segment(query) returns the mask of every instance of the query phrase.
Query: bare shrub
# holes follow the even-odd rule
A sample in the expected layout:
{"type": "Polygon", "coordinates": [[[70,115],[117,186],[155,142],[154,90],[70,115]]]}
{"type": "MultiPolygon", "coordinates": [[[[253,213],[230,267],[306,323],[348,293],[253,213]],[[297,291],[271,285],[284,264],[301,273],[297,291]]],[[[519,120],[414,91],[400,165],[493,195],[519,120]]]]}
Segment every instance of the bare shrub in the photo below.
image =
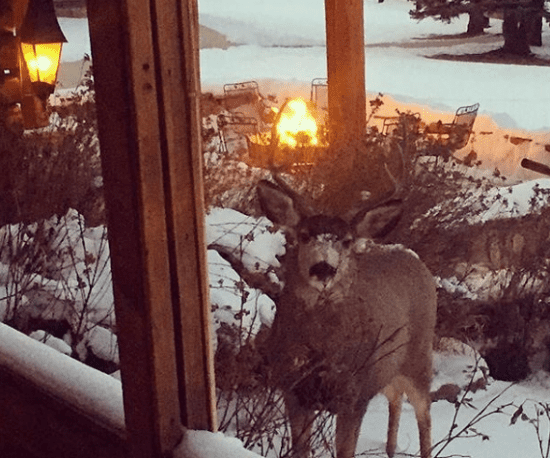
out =
{"type": "MultiPolygon", "coordinates": [[[[0,268],[2,272],[1,290],[5,293],[0,298],[0,319],[27,334],[37,330],[43,330],[64,340],[72,350],[72,355],[84,362],[87,358],[90,333],[95,327],[100,326],[112,332],[115,326],[111,279],[109,264],[110,260],[105,227],[86,228],[82,216],[72,209],[61,218],[55,217],[30,224],[7,225],[0,229],[0,268]]],[[[116,351],[116,340],[113,333],[113,356],[116,351]]]]}
{"type": "Polygon", "coordinates": [[[96,225],[104,221],[103,212],[101,178],[101,170],[95,113],[93,85],[89,79],[89,85],[84,90],[62,100],[54,107],[53,124],[48,128],[27,132],[21,137],[0,126],[0,166],[4,172],[0,178],[0,201],[3,210],[0,226],[9,223],[24,222],[28,223],[57,214],[62,216],[70,208],[75,208],[87,216],[88,223],[96,225]]]}

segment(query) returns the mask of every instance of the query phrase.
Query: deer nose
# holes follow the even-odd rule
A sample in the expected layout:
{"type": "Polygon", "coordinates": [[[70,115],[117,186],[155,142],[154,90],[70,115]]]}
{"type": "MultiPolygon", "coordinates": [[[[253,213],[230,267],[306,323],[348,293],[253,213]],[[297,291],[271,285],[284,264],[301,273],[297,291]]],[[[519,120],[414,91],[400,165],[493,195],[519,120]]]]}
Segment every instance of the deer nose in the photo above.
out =
{"type": "Polygon", "coordinates": [[[319,262],[312,266],[309,271],[310,276],[315,276],[321,281],[325,281],[325,280],[335,276],[337,269],[326,262],[319,262]]]}

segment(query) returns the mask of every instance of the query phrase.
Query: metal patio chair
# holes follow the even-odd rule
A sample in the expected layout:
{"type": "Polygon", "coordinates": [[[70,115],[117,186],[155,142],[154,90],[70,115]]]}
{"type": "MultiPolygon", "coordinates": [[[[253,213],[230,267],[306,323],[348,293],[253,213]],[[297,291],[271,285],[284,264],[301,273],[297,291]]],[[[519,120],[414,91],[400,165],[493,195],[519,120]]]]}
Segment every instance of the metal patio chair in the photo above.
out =
{"type": "Polygon", "coordinates": [[[229,153],[228,144],[234,142],[244,141],[247,146],[251,135],[259,135],[260,132],[258,120],[252,116],[247,116],[240,112],[228,113],[218,115],[217,118],[218,131],[220,139],[220,153],[229,153]]]}
{"type": "Polygon", "coordinates": [[[319,111],[323,110],[328,113],[328,80],[325,78],[316,78],[312,80],[310,100],[314,103],[319,111]]]}
{"type": "Polygon", "coordinates": [[[468,144],[479,109],[479,102],[473,105],[464,106],[457,109],[454,119],[451,123],[442,123],[441,121],[428,125],[425,130],[426,134],[436,135],[441,144],[449,147],[453,150],[458,150],[463,148],[468,144]]]}

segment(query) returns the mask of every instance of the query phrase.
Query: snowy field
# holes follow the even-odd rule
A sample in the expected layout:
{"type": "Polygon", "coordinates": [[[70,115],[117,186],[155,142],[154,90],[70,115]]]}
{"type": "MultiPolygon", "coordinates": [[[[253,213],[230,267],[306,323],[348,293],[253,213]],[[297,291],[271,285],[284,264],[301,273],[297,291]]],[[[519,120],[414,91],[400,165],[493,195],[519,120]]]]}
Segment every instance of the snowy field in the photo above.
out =
{"type": "MultiPolygon", "coordinates": [[[[444,41],[439,41],[440,47],[434,45],[433,40],[423,47],[428,38],[461,33],[466,30],[467,18],[462,17],[448,24],[428,19],[419,22],[409,19],[408,12],[412,4],[404,0],[393,0],[380,4],[375,0],[365,0],[365,33],[367,48],[366,87],[372,93],[381,92],[394,97],[401,102],[422,104],[433,109],[454,112],[458,106],[475,102],[481,103],[481,113],[491,115],[500,127],[542,131],[550,130],[550,82],[547,76],[548,68],[540,67],[455,62],[425,59],[424,56],[447,53],[483,52],[498,47],[501,22],[492,19],[492,28],[487,31],[495,37],[495,42],[466,44],[448,40],[455,45],[450,48],[444,41]]],[[[326,76],[326,61],[324,43],[324,0],[261,2],[246,0],[231,2],[221,0],[200,0],[199,5],[200,23],[226,35],[230,41],[239,44],[226,50],[208,49],[201,51],[201,75],[203,88],[221,88],[222,84],[253,79],[266,81],[265,92],[270,92],[269,80],[273,80],[289,91],[309,85],[313,78],[326,76]]],[[[85,20],[62,18],[60,22],[69,42],[64,46],[62,60],[68,62],[80,60],[84,54],[90,52],[85,20]]],[[[550,31],[545,27],[543,36],[544,46],[550,46],[550,31]]],[[[550,48],[534,49],[538,54],[550,54],[550,48]]]]}
{"type": "MultiPolygon", "coordinates": [[[[466,17],[447,25],[429,20],[418,23],[409,19],[408,12],[412,4],[402,0],[387,0],[381,5],[375,0],[365,0],[365,23],[367,63],[366,84],[370,94],[381,92],[388,96],[386,109],[392,111],[395,107],[415,109],[427,120],[440,117],[446,122],[458,106],[479,102],[482,109],[474,130],[492,133],[475,136],[474,147],[488,171],[496,167],[517,181],[540,177],[520,170],[518,165],[523,156],[544,162],[545,144],[550,144],[550,82],[547,67],[477,64],[426,59],[429,54],[479,52],[497,48],[500,44],[500,22],[493,20],[490,39],[485,41],[437,40],[438,35],[459,34],[466,30],[466,17]],[[506,135],[532,139],[517,146],[508,142],[506,135]]],[[[327,76],[324,42],[324,0],[280,0],[276,2],[249,0],[199,0],[200,23],[224,34],[237,45],[226,50],[208,49],[201,51],[201,74],[203,89],[220,93],[223,84],[257,79],[263,93],[276,95],[280,101],[291,95],[308,95],[312,78],[327,76]]],[[[535,405],[550,398],[550,377],[540,372],[531,380],[514,385],[489,379],[487,388],[468,395],[468,402],[456,412],[453,404],[443,400],[433,403],[433,444],[439,444],[440,456],[469,456],[473,458],[548,457],[544,450],[549,440],[549,423],[547,417],[540,417],[538,440],[534,423],[527,420],[536,418],[535,405]],[[447,435],[456,433],[469,424],[471,428],[443,449],[447,435]],[[524,413],[517,421],[512,421],[512,416],[522,404],[524,413]]],[[[267,265],[276,262],[274,255],[283,251],[282,236],[266,231],[267,220],[252,220],[232,211],[213,209],[207,217],[208,242],[236,246],[250,230],[255,231],[254,242],[246,248],[247,262],[256,264],[261,259],[267,265]]],[[[357,452],[363,456],[384,456],[388,404],[381,395],[372,401],[363,424],[357,452]]],[[[240,457],[248,455],[236,440],[194,431],[180,451],[180,457],[240,457]]],[[[433,390],[452,382],[465,386],[475,358],[466,351],[437,354],[433,390]]],[[[69,41],[63,52],[63,62],[74,62],[90,51],[86,20],[62,19],[61,24],[69,41]]],[[[212,252],[209,259],[213,301],[240,308],[240,295],[231,296],[215,288],[221,278],[230,281],[234,273],[217,254],[212,252]]],[[[418,451],[418,436],[412,408],[405,403],[399,436],[397,456],[411,456],[418,451]]],[[[269,323],[272,303],[257,293],[249,295],[250,306],[256,306],[262,321],[269,323]]],[[[105,410],[118,412],[116,422],[120,423],[120,392],[102,377],[96,387],[109,385],[112,401],[105,410]]],[[[518,208],[527,207],[531,186],[524,184],[512,193],[518,208]]],[[[15,348],[33,349],[6,331],[1,338],[12,343],[15,348]]],[[[550,33],[546,26],[543,40],[548,47],[536,52],[550,54],[550,33]]],[[[60,356],[58,352],[46,352],[41,358],[42,363],[60,356]]],[[[540,179],[539,186],[550,187],[550,180],[540,179]]],[[[100,310],[108,310],[111,304],[103,300],[100,310]]],[[[499,217],[498,209],[491,208],[491,218],[499,217]]],[[[71,381],[65,380],[70,392],[78,392],[70,389],[71,381]]]]}
{"type": "MultiPolygon", "coordinates": [[[[463,17],[449,25],[429,19],[419,22],[409,19],[408,12],[413,4],[404,0],[392,0],[381,4],[374,0],[365,0],[365,34],[367,46],[366,87],[371,92],[391,95],[400,101],[424,104],[432,108],[453,111],[459,106],[479,102],[483,113],[491,115],[501,127],[534,130],[550,130],[550,87],[546,68],[534,67],[507,66],[428,60],[423,56],[444,53],[482,52],[498,47],[498,43],[457,44],[452,50],[443,42],[422,46],[424,40],[442,35],[463,33],[466,29],[467,18],[463,17]]],[[[201,52],[202,82],[205,87],[233,81],[272,79],[281,80],[289,84],[310,82],[313,78],[326,76],[326,62],[324,45],[324,1],[320,0],[266,2],[209,0],[204,0],[199,3],[200,23],[227,35],[229,40],[243,45],[223,51],[212,49],[201,52]]],[[[501,32],[500,21],[495,20],[489,32],[496,35],[501,32]]],[[[546,29],[545,43],[550,44],[550,34],[546,29]]]]}
{"type": "MultiPolygon", "coordinates": [[[[380,4],[375,0],[365,0],[366,72],[366,86],[371,98],[380,93],[386,94],[380,115],[393,115],[397,107],[419,113],[426,122],[439,120],[450,122],[457,107],[480,102],[480,110],[470,148],[475,150],[487,169],[498,169],[505,176],[514,181],[537,178],[536,174],[520,167],[521,158],[526,157],[545,163],[549,157],[544,145],[550,144],[550,83],[547,67],[488,64],[427,59],[426,55],[478,53],[498,48],[502,43],[501,22],[492,18],[488,35],[482,39],[439,39],[443,36],[463,33],[467,26],[467,17],[462,17],[448,24],[428,19],[418,22],[410,19],[408,13],[412,4],[405,0],[392,0],[380,4]],[[509,141],[510,137],[526,138],[530,140],[515,146],[509,141]]],[[[211,0],[200,0],[199,5],[200,23],[226,35],[229,41],[238,44],[227,49],[202,49],[200,55],[201,75],[203,91],[222,92],[223,84],[254,80],[258,81],[262,94],[275,94],[281,104],[286,97],[299,95],[309,98],[311,79],[326,76],[324,24],[324,0],[313,0],[268,2],[211,0]]],[[[60,22],[69,42],[64,46],[62,60],[66,64],[80,60],[90,49],[86,20],[62,18],[60,22]]],[[[544,46],[540,49],[532,48],[536,54],[550,56],[550,30],[545,26],[543,33],[544,46]]]]}

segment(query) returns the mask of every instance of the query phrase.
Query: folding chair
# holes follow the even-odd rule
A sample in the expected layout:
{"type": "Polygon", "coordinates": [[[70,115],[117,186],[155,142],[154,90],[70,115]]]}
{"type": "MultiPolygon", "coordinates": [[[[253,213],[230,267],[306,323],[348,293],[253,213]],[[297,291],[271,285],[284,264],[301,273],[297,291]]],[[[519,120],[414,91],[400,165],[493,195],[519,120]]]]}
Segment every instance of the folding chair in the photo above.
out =
{"type": "Polygon", "coordinates": [[[244,82],[227,84],[223,85],[224,94],[223,103],[226,109],[230,111],[238,107],[245,105],[256,105],[262,98],[259,91],[259,84],[255,81],[244,82]]]}
{"type": "Polygon", "coordinates": [[[325,78],[316,78],[312,80],[310,100],[315,103],[318,110],[323,110],[328,112],[328,80],[325,78]]]}
{"type": "Polygon", "coordinates": [[[246,116],[243,113],[238,112],[234,113],[221,114],[217,116],[218,131],[220,139],[220,153],[229,153],[228,143],[233,142],[238,142],[244,138],[248,147],[249,137],[251,135],[257,135],[260,133],[258,120],[254,117],[246,116]]]}
{"type": "Polygon", "coordinates": [[[386,116],[382,117],[376,116],[374,117],[378,119],[383,119],[382,134],[385,135],[391,135],[399,129],[403,130],[404,128],[408,132],[419,132],[422,126],[421,117],[420,113],[407,113],[400,116],[386,116]]]}
{"type": "Polygon", "coordinates": [[[451,147],[452,150],[458,150],[465,147],[469,140],[479,109],[479,103],[468,106],[464,106],[457,109],[452,123],[441,123],[441,121],[427,125],[425,133],[437,135],[441,144],[451,147]]]}
{"type": "Polygon", "coordinates": [[[233,83],[224,85],[224,95],[222,100],[222,104],[226,110],[233,112],[237,110],[245,116],[254,118],[258,121],[258,125],[261,130],[265,130],[269,129],[270,120],[269,115],[269,110],[270,106],[265,102],[271,98],[264,98],[260,93],[257,81],[246,81],[248,82],[233,83]]]}

